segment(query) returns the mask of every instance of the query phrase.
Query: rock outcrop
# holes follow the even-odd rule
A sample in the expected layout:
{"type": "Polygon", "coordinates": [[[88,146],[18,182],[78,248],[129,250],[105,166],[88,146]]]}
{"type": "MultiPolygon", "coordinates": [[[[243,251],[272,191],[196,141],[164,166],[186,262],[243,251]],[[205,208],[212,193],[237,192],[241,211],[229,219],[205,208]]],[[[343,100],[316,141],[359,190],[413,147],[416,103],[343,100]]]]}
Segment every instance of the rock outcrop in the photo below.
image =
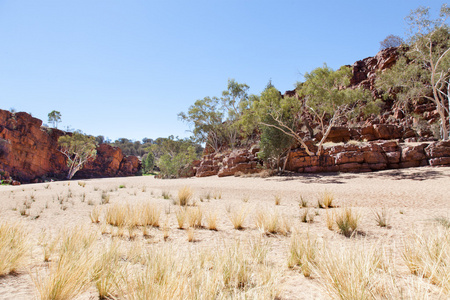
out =
{"type": "Polygon", "coordinates": [[[303,149],[298,149],[291,151],[287,159],[286,170],[301,173],[336,172],[368,172],[389,169],[416,167],[429,165],[434,166],[441,166],[450,165],[450,142],[438,142],[406,144],[401,144],[396,141],[372,141],[374,142],[356,143],[352,143],[333,146],[325,149],[323,156],[308,156],[303,149]]]}
{"type": "MultiPolygon", "coordinates": [[[[66,133],[60,130],[42,127],[42,121],[25,112],[13,113],[4,110],[0,110],[0,168],[14,179],[25,182],[38,181],[44,177],[63,178],[67,172],[66,158],[62,153],[58,151],[58,138],[66,133]]],[[[131,156],[125,157],[120,149],[112,147],[108,145],[102,144],[97,149],[98,155],[96,160],[87,164],[84,169],[75,175],[79,178],[103,177],[118,176],[127,176],[134,175],[140,168],[139,158],[131,156]]]]}
{"type": "Polygon", "coordinates": [[[234,175],[238,173],[249,174],[261,172],[261,168],[262,163],[258,159],[256,154],[260,149],[255,146],[249,149],[237,149],[227,153],[217,154],[209,154],[203,157],[198,167],[195,169],[197,177],[203,177],[215,175],[221,177],[234,175]]]}

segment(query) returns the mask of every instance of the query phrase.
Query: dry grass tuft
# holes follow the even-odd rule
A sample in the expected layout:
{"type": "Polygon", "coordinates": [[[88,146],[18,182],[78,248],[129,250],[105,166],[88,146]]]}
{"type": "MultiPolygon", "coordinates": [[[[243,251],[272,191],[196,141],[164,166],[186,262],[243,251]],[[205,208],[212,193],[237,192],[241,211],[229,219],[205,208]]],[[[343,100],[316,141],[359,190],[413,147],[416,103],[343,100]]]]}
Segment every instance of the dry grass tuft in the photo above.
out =
{"type": "Polygon", "coordinates": [[[379,279],[381,271],[380,269],[383,265],[383,256],[379,249],[379,245],[373,246],[369,249],[352,245],[351,247],[338,249],[326,247],[315,255],[319,257],[313,267],[314,272],[319,276],[322,286],[331,298],[338,299],[379,299],[375,296],[379,293],[379,279]]]}
{"type": "Polygon", "coordinates": [[[360,216],[356,213],[350,208],[343,208],[340,212],[336,213],[335,218],[335,223],[340,233],[347,237],[351,237],[356,231],[358,227],[360,216]]]}
{"type": "Polygon", "coordinates": [[[288,264],[289,268],[299,267],[301,271],[305,277],[311,277],[313,267],[315,266],[319,250],[317,240],[310,237],[309,234],[304,238],[301,237],[300,234],[297,233],[292,235],[291,240],[289,251],[288,264]]]}
{"type": "Polygon", "coordinates": [[[209,211],[206,215],[206,219],[207,227],[209,230],[217,231],[217,224],[218,216],[217,212],[213,212],[209,211]]]}
{"type": "Polygon", "coordinates": [[[105,219],[107,223],[113,226],[122,227],[123,227],[127,224],[128,212],[129,207],[127,205],[121,204],[115,204],[107,208],[105,215],[105,219]]]}
{"type": "Polygon", "coordinates": [[[279,195],[275,195],[274,198],[275,205],[280,205],[281,203],[281,196],[279,195]]]}
{"type": "Polygon", "coordinates": [[[239,209],[241,210],[234,210],[229,213],[229,218],[233,225],[234,229],[240,230],[244,229],[243,224],[248,214],[247,215],[247,210],[244,208],[239,209]]]}
{"type": "Polygon", "coordinates": [[[189,228],[200,228],[202,225],[202,215],[203,215],[201,210],[200,207],[196,207],[198,208],[188,208],[186,212],[187,212],[187,223],[189,228]]]}
{"type": "Polygon", "coordinates": [[[186,187],[184,187],[178,191],[178,200],[177,204],[181,206],[185,206],[189,204],[193,197],[193,193],[190,187],[184,186],[186,187]]]}
{"type": "Polygon", "coordinates": [[[27,254],[29,247],[27,242],[28,234],[26,230],[23,226],[19,224],[0,223],[0,276],[15,272],[18,268],[23,266],[26,262],[27,254]]]}
{"type": "MultiPolygon", "coordinates": [[[[146,203],[141,204],[138,208],[140,212],[140,220],[139,224],[136,221],[135,225],[140,225],[146,226],[159,227],[160,223],[160,219],[161,211],[156,204],[150,202],[146,202],[146,203]]],[[[139,215],[139,212],[135,212],[136,215],[139,215]]]]}
{"type": "Polygon", "coordinates": [[[289,223],[288,219],[281,217],[278,212],[274,212],[270,213],[265,211],[258,211],[255,217],[255,224],[258,229],[264,234],[278,234],[287,235],[290,231],[291,227],[289,223]]]}
{"type": "Polygon", "coordinates": [[[381,227],[388,228],[390,227],[390,216],[387,209],[386,208],[382,208],[381,211],[375,211],[373,212],[375,221],[377,225],[381,227]]]}
{"type": "Polygon", "coordinates": [[[319,194],[318,199],[318,207],[321,208],[333,208],[334,194],[326,190],[323,193],[319,194]]]}
{"type": "Polygon", "coordinates": [[[95,206],[93,210],[92,210],[90,214],[90,218],[93,224],[94,223],[98,223],[100,222],[101,208],[99,206],[95,206]]]}
{"type": "Polygon", "coordinates": [[[103,250],[100,255],[98,255],[95,262],[93,266],[93,280],[99,296],[99,299],[115,299],[118,294],[117,283],[120,277],[123,272],[123,266],[120,265],[121,254],[119,251],[119,244],[114,242],[109,245],[109,247],[103,250]]]}
{"type": "Polygon", "coordinates": [[[430,282],[442,288],[446,293],[450,293],[450,230],[438,227],[423,233],[414,235],[404,241],[404,248],[402,256],[407,266],[412,274],[419,275],[423,277],[428,278],[430,282]]]}
{"type": "Polygon", "coordinates": [[[189,227],[187,231],[187,238],[188,242],[193,242],[195,241],[194,237],[195,229],[193,227],[189,227]]]}
{"type": "Polygon", "coordinates": [[[39,293],[40,299],[72,299],[87,290],[90,286],[92,279],[91,273],[95,262],[95,256],[93,250],[93,246],[97,236],[84,228],[75,228],[71,231],[66,231],[62,234],[59,252],[59,257],[56,261],[51,263],[48,275],[42,278],[42,274],[37,273],[33,276],[33,280],[39,293]]]}
{"type": "Polygon", "coordinates": [[[186,219],[187,211],[186,213],[186,208],[182,207],[181,207],[175,212],[178,225],[179,230],[180,229],[183,229],[184,224],[186,219]]]}

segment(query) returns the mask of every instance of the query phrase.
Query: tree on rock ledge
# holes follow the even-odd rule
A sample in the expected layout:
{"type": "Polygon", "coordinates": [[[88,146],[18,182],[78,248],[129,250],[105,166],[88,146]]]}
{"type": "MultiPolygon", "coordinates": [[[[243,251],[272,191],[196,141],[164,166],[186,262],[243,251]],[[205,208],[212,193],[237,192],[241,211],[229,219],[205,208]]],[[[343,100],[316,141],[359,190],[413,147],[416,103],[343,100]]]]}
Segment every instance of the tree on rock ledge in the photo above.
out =
{"type": "Polygon", "coordinates": [[[71,179],[75,174],[79,170],[80,170],[87,161],[96,157],[97,153],[96,149],[97,143],[95,137],[91,136],[85,135],[79,132],[75,132],[70,135],[61,136],[58,141],[60,147],[60,151],[67,157],[67,164],[69,168],[69,171],[67,175],[67,179],[71,179]]]}

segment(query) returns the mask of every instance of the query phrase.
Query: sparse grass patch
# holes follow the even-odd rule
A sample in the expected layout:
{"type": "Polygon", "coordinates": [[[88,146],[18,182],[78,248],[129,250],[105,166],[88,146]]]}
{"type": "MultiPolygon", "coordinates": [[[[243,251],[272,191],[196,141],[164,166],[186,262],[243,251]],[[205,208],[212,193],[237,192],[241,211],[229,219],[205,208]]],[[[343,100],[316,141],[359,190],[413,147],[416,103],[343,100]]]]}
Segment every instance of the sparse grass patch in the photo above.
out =
{"type": "Polygon", "coordinates": [[[78,185],[84,188],[86,186],[86,182],[80,181],[78,181],[78,185]]]}
{"type": "Polygon", "coordinates": [[[311,238],[309,234],[304,238],[298,233],[292,235],[291,240],[289,251],[288,264],[289,268],[299,267],[302,273],[306,277],[310,277],[312,273],[313,268],[316,263],[317,258],[319,249],[317,239],[311,238]]]}
{"type": "Polygon", "coordinates": [[[388,212],[387,208],[384,207],[380,210],[382,211],[373,211],[374,217],[376,223],[379,227],[388,228],[390,227],[390,216],[388,212]]]}
{"type": "Polygon", "coordinates": [[[119,189],[127,188],[126,187],[126,185],[125,184],[121,184],[120,186],[119,184],[119,189]]]}
{"type": "Polygon", "coordinates": [[[184,229],[183,228],[186,218],[186,208],[182,207],[179,208],[175,211],[177,212],[175,212],[178,225],[179,230],[180,229],[184,229]]]}
{"type": "Polygon", "coordinates": [[[210,230],[217,231],[217,224],[218,214],[215,212],[209,211],[206,215],[206,220],[207,228],[210,230]]]}
{"type": "Polygon", "coordinates": [[[450,229],[450,219],[442,216],[438,216],[440,217],[435,217],[433,220],[437,223],[445,228],[450,229]]]}
{"type": "Polygon", "coordinates": [[[230,212],[229,214],[229,218],[233,225],[234,229],[240,230],[244,229],[243,224],[247,216],[247,210],[244,208],[239,209],[241,210],[235,210],[230,212]]]}
{"type": "Polygon", "coordinates": [[[335,223],[340,233],[347,237],[351,237],[358,227],[360,216],[356,213],[350,208],[346,207],[348,208],[343,208],[340,212],[336,213],[335,218],[335,223]]]}
{"type": "Polygon", "coordinates": [[[318,199],[318,207],[326,209],[327,208],[333,208],[334,194],[326,190],[323,193],[319,194],[318,199]]]}
{"type": "Polygon", "coordinates": [[[0,276],[8,274],[15,271],[26,263],[27,254],[29,247],[27,240],[28,238],[28,234],[25,228],[21,224],[16,224],[0,223],[0,276]]]}
{"type": "Polygon", "coordinates": [[[187,208],[187,221],[188,227],[193,228],[200,228],[202,225],[202,212],[199,206],[196,208],[187,208]]]}
{"type": "Polygon", "coordinates": [[[299,206],[300,208],[304,208],[308,207],[308,200],[307,200],[302,196],[300,196],[299,206]]]}
{"type": "Polygon", "coordinates": [[[92,210],[90,214],[90,218],[93,224],[94,223],[99,223],[100,221],[101,208],[97,206],[95,206],[93,210],[92,210]]]}
{"type": "Polygon", "coordinates": [[[193,196],[193,193],[190,187],[185,186],[178,191],[178,200],[177,204],[181,206],[185,206],[189,204],[193,196]]]}
{"type": "Polygon", "coordinates": [[[189,227],[186,232],[187,232],[187,238],[188,242],[193,242],[196,240],[194,239],[195,229],[193,227],[189,227]]]}
{"type": "Polygon", "coordinates": [[[108,194],[106,193],[108,192],[102,191],[101,198],[101,204],[104,205],[109,203],[110,201],[110,195],[108,194]]]}
{"type": "Polygon", "coordinates": [[[141,221],[134,224],[138,225],[158,227],[159,227],[160,223],[160,219],[161,211],[155,204],[148,202],[147,202],[139,206],[138,209],[140,211],[141,215],[141,221]]]}
{"type": "Polygon", "coordinates": [[[322,286],[329,296],[335,299],[376,299],[380,292],[379,287],[379,277],[380,269],[383,265],[383,256],[378,245],[366,248],[353,245],[350,247],[334,249],[327,247],[315,255],[319,257],[313,267],[314,273],[318,275],[322,286]]]}
{"type": "Polygon", "coordinates": [[[279,195],[275,195],[274,198],[275,205],[280,205],[281,203],[281,196],[279,195]]]}
{"type": "Polygon", "coordinates": [[[450,291],[450,231],[446,228],[436,227],[419,234],[415,234],[404,240],[404,248],[402,255],[404,261],[412,274],[421,276],[429,279],[431,283],[440,287],[448,294],[450,291]]]}
{"type": "Polygon", "coordinates": [[[125,226],[127,222],[128,207],[127,205],[119,204],[114,204],[106,209],[105,218],[106,222],[112,226],[121,227],[125,226]]]}
{"type": "Polygon", "coordinates": [[[269,212],[259,210],[255,217],[255,224],[258,229],[264,234],[268,235],[269,234],[278,234],[287,235],[290,231],[290,225],[287,219],[280,216],[279,212],[269,212]]]}
{"type": "Polygon", "coordinates": [[[120,263],[121,254],[119,251],[119,247],[118,243],[112,242],[108,247],[103,249],[103,250],[97,257],[95,262],[93,266],[93,280],[99,296],[99,299],[115,299],[118,294],[117,283],[119,280],[119,278],[123,272],[123,267],[120,263]]]}
{"type": "Polygon", "coordinates": [[[42,279],[42,274],[35,273],[32,277],[40,297],[40,299],[72,299],[87,290],[91,283],[91,273],[95,260],[95,256],[93,250],[93,244],[96,239],[96,235],[83,228],[74,228],[73,230],[64,232],[62,236],[58,259],[50,264],[49,274],[42,279]]]}
{"type": "Polygon", "coordinates": [[[314,214],[310,213],[310,212],[309,208],[303,209],[300,215],[301,222],[306,223],[313,223],[314,221],[314,214]]]}
{"type": "Polygon", "coordinates": [[[161,195],[163,198],[164,199],[170,199],[171,196],[169,191],[167,190],[163,190],[161,193],[161,195]]]}

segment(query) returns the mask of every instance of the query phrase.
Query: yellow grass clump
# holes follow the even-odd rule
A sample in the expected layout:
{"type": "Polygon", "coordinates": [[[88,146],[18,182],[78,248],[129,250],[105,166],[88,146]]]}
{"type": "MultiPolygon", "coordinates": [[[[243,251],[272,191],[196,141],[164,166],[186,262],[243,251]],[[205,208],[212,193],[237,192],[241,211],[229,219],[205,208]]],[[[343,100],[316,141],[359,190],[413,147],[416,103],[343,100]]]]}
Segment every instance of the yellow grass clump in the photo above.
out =
{"type": "Polygon", "coordinates": [[[334,195],[333,193],[326,190],[325,191],[318,195],[318,207],[321,208],[331,208],[333,207],[334,195]]]}
{"type": "Polygon", "coordinates": [[[319,249],[318,246],[317,240],[310,237],[309,234],[304,238],[299,234],[297,233],[292,235],[291,240],[289,251],[288,264],[289,268],[299,267],[301,271],[305,277],[310,277],[312,272],[313,266],[315,266],[319,249]]]}
{"type": "Polygon", "coordinates": [[[334,299],[376,299],[375,295],[380,293],[379,286],[380,282],[379,277],[383,263],[383,256],[379,249],[379,245],[373,246],[369,248],[352,245],[351,247],[339,248],[324,247],[320,252],[316,254],[316,262],[313,267],[313,272],[319,276],[321,285],[330,297],[334,299]]]}
{"type": "Polygon", "coordinates": [[[21,224],[16,224],[0,223],[0,276],[8,274],[15,271],[26,263],[27,253],[29,248],[29,244],[27,243],[28,235],[27,231],[21,224]]]}
{"type": "Polygon", "coordinates": [[[93,266],[95,262],[95,258],[93,246],[97,236],[85,228],[75,228],[72,230],[66,230],[62,235],[59,247],[58,259],[50,264],[50,268],[46,277],[37,272],[32,276],[41,300],[51,299],[72,299],[85,291],[90,287],[92,278],[91,275],[93,266]]]}
{"type": "Polygon", "coordinates": [[[244,229],[243,224],[247,216],[247,210],[243,208],[239,209],[241,210],[235,210],[230,212],[229,215],[230,221],[232,222],[234,229],[240,230],[244,229]]]}
{"type": "Polygon", "coordinates": [[[190,187],[184,186],[186,187],[184,187],[178,191],[178,200],[177,204],[181,206],[185,206],[189,204],[193,197],[193,193],[190,187]]]}
{"type": "Polygon", "coordinates": [[[291,225],[287,218],[282,217],[278,212],[269,212],[259,210],[255,217],[255,225],[262,233],[267,234],[280,234],[285,235],[289,233],[291,229],[291,225]]]}
{"type": "Polygon", "coordinates": [[[422,233],[416,234],[404,240],[404,249],[402,253],[402,256],[407,266],[412,274],[418,275],[429,279],[430,282],[442,288],[446,293],[450,293],[450,229],[437,227],[422,233]]]}
{"type": "Polygon", "coordinates": [[[360,216],[356,213],[350,208],[344,208],[339,212],[334,215],[335,223],[340,233],[347,237],[351,237],[356,231],[358,227],[360,216]]]}

